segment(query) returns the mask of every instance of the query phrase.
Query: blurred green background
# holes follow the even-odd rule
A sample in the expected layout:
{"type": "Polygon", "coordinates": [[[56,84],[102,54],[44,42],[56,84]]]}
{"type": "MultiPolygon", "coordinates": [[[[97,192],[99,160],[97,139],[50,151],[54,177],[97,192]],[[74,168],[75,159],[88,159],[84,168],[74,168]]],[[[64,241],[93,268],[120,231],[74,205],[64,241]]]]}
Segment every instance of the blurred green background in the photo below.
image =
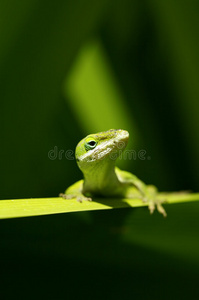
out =
{"type": "MultiPolygon", "coordinates": [[[[82,176],[73,159],[66,159],[60,151],[74,150],[77,143],[87,134],[114,128],[121,128],[130,131],[129,149],[146,151],[145,160],[138,159],[119,161],[119,166],[134,173],[145,182],[157,185],[161,191],[190,190],[198,193],[199,167],[199,28],[199,2],[194,0],[159,1],[155,0],[118,0],[112,1],[68,0],[52,2],[44,0],[22,0],[18,2],[11,0],[0,0],[0,71],[1,145],[1,180],[0,199],[39,197],[55,197],[82,176]]],[[[9,287],[6,278],[11,278],[9,293],[29,293],[36,284],[37,290],[24,299],[44,297],[55,299],[64,299],[85,294],[101,299],[105,288],[108,299],[136,297],[166,299],[172,294],[187,299],[188,295],[195,297],[193,290],[198,275],[199,227],[197,220],[198,204],[174,205],[168,208],[170,215],[166,221],[156,214],[152,219],[144,209],[85,213],[1,221],[1,251],[3,260],[1,273],[5,287],[9,287]],[[49,283],[54,291],[49,292],[49,283]]]]}

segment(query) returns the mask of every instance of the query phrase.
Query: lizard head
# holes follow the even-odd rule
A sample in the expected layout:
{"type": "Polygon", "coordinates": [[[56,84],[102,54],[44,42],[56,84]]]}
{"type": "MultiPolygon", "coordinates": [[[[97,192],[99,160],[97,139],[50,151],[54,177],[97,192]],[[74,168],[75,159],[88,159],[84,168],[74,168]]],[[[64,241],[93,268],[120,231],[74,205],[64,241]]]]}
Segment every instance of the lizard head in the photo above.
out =
{"type": "Polygon", "coordinates": [[[79,167],[82,171],[87,170],[96,166],[100,163],[101,165],[109,163],[114,163],[118,157],[125,148],[128,142],[129,137],[129,133],[127,131],[119,129],[111,129],[107,131],[89,135],[79,142],[76,148],[76,152],[75,152],[77,163],[79,167]]]}

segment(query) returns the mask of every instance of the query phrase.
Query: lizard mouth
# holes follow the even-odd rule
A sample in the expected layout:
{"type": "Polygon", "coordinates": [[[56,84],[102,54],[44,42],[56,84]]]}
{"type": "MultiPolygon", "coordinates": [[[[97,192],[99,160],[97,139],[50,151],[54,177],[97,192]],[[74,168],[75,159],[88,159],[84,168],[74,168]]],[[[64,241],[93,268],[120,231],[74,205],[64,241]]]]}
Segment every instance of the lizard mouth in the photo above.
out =
{"type": "Polygon", "coordinates": [[[117,148],[121,150],[125,148],[127,145],[129,137],[129,133],[127,131],[123,130],[118,130],[118,131],[114,140],[114,143],[116,147],[117,148]]]}

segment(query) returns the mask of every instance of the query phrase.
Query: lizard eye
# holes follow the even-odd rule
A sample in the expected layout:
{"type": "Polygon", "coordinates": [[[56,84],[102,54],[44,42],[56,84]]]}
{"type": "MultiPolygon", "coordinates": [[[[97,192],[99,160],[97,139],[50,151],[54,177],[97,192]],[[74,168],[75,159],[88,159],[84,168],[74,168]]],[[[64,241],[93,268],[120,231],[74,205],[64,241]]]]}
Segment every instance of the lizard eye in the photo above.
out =
{"type": "Polygon", "coordinates": [[[89,140],[91,141],[87,141],[85,144],[85,148],[87,151],[90,150],[94,149],[96,147],[97,143],[95,140],[89,140]]]}

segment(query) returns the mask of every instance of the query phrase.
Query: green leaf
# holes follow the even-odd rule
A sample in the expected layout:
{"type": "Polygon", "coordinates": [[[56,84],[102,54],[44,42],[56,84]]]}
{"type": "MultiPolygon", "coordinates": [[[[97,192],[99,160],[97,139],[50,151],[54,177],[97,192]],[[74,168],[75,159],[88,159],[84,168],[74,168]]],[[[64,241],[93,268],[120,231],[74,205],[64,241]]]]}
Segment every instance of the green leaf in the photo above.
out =
{"type": "MultiPolygon", "coordinates": [[[[147,204],[142,202],[140,199],[105,199],[107,198],[99,199],[94,199],[96,201],[79,203],[75,199],[71,200],[65,200],[59,197],[55,198],[44,198],[26,199],[4,200],[0,201],[0,219],[23,217],[45,215],[63,213],[76,212],[98,210],[102,210],[119,208],[140,207],[147,206],[147,204]]],[[[199,193],[195,194],[188,194],[174,193],[166,194],[162,193],[161,196],[162,198],[166,198],[168,204],[185,202],[194,201],[199,201],[199,193]]]]}

